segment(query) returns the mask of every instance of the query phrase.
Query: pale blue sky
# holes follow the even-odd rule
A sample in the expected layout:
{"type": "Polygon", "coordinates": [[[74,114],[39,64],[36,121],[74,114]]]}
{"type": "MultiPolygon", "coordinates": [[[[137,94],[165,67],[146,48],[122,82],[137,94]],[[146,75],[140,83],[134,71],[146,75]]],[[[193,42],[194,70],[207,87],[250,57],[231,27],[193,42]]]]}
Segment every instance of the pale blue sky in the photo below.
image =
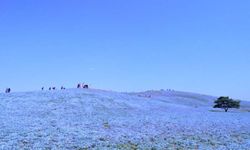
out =
{"type": "Polygon", "coordinates": [[[226,95],[242,99],[250,99],[250,0],[244,0],[239,1],[233,0],[115,0],[44,0],[40,1],[28,0],[0,0],[0,88],[3,92],[6,87],[10,87],[15,91],[25,91],[38,90],[42,86],[47,87],[51,85],[73,87],[80,81],[89,83],[95,88],[109,89],[119,91],[140,91],[150,89],[165,89],[169,88],[178,90],[189,91],[213,95],[226,95]]]}

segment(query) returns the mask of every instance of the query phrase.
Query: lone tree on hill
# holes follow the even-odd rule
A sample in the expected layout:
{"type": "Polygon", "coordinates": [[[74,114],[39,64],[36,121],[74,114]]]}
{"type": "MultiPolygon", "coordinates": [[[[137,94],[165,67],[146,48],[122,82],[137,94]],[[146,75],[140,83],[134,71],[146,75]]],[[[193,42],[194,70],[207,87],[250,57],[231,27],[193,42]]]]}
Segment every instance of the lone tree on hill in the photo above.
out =
{"type": "Polygon", "coordinates": [[[240,101],[236,101],[228,97],[220,97],[213,103],[215,103],[214,108],[221,108],[225,110],[225,112],[227,112],[229,108],[235,108],[239,109],[240,107],[240,101]]]}

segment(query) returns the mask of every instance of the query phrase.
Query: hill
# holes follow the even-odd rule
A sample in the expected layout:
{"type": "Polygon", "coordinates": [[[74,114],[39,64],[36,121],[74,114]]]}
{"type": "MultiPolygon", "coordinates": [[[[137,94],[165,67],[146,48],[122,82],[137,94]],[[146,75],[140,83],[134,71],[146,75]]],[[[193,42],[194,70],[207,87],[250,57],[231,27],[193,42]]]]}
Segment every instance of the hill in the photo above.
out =
{"type": "Polygon", "coordinates": [[[172,91],[149,91],[138,93],[123,93],[91,89],[70,89],[59,91],[46,91],[4,94],[0,94],[0,149],[198,149],[246,149],[250,147],[250,122],[249,103],[245,102],[244,108],[239,110],[233,110],[228,113],[218,110],[212,109],[212,104],[215,97],[204,95],[184,92],[172,91]]]}

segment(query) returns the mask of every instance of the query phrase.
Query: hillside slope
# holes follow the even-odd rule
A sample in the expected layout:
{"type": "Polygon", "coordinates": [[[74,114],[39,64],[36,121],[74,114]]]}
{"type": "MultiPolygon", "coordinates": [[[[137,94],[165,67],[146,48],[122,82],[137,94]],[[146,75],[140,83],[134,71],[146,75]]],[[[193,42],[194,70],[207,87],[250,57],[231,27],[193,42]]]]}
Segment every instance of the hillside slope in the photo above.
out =
{"type": "Polygon", "coordinates": [[[214,111],[211,107],[214,97],[190,93],[169,91],[149,91],[141,93],[122,93],[98,90],[73,89],[62,91],[52,91],[0,94],[0,149],[106,149],[149,149],[153,148],[158,149],[198,149],[246,149],[250,147],[250,113],[246,111],[231,111],[228,113],[214,111]]]}
{"type": "Polygon", "coordinates": [[[152,91],[148,91],[136,93],[129,93],[132,95],[136,95],[140,97],[150,98],[151,99],[163,101],[169,103],[187,106],[191,107],[195,106],[196,107],[206,107],[204,106],[210,107],[212,106],[214,101],[216,98],[217,97],[205,95],[194,93],[185,92],[169,90],[162,90],[158,91],[150,90],[152,91]]]}

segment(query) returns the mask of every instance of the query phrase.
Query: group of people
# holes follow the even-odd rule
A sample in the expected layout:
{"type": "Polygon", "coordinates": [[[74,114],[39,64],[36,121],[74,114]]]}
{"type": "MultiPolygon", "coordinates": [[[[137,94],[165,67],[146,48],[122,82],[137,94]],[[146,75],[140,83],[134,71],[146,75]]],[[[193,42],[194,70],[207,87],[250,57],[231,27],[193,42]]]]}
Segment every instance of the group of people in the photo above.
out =
{"type": "MultiPolygon", "coordinates": [[[[88,89],[89,87],[89,85],[84,83],[79,83],[78,85],[77,83],[77,88],[79,88],[88,89]]],[[[54,90],[56,90],[56,87],[49,87],[49,91],[54,90]]],[[[63,86],[62,85],[60,89],[63,90],[67,89],[63,86]]],[[[41,89],[42,91],[46,89],[44,87],[43,86],[41,89]]]]}
{"type": "MultiPolygon", "coordinates": [[[[56,90],[56,87],[49,87],[49,91],[54,90],[56,90]]],[[[64,90],[67,89],[63,86],[61,86],[61,90],[64,90]]],[[[46,89],[44,88],[43,86],[41,89],[42,91],[46,89]]]]}
{"type": "Polygon", "coordinates": [[[56,87],[49,87],[49,90],[56,90],[56,87]]]}
{"type": "MultiPolygon", "coordinates": [[[[89,87],[89,85],[87,84],[82,83],[82,85],[80,82],[78,85],[77,83],[77,88],[81,88],[88,89],[89,87]]],[[[11,88],[6,88],[5,93],[10,93],[11,92],[11,88]]],[[[56,90],[56,87],[49,87],[48,91],[49,89],[49,91],[54,90],[56,90]]],[[[62,90],[64,90],[67,89],[63,86],[62,85],[60,89],[62,90]]],[[[40,89],[43,91],[46,89],[43,87],[40,89]]]]}
{"type": "Polygon", "coordinates": [[[88,89],[89,87],[89,85],[84,83],[81,84],[80,82],[77,86],[77,88],[81,88],[88,89]]]}

